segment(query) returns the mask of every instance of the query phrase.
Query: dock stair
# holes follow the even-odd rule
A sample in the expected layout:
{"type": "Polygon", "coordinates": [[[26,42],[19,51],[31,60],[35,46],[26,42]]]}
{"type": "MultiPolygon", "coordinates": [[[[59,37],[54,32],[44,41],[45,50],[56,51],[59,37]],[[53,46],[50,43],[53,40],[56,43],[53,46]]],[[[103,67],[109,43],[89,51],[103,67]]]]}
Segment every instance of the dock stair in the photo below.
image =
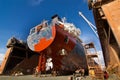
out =
{"type": "Polygon", "coordinates": [[[94,78],[102,80],[104,79],[103,74],[103,73],[99,59],[96,49],[97,48],[95,48],[93,43],[90,43],[85,45],[86,53],[86,57],[88,68],[89,77],[90,75],[93,79],[94,78]]]}

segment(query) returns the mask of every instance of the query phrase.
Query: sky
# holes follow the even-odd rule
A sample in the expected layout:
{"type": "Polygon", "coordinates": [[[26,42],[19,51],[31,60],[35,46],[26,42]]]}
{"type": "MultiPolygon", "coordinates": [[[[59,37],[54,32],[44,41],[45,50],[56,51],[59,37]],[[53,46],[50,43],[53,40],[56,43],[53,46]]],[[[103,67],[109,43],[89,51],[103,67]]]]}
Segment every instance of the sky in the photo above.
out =
{"type": "Polygon", "coordinates": [[[99,42],[99,37],[98,39],[92,30],[91,30],[89,26],[84,20],[78,13],[80,10],[88,20],[95,25],[94,18],[91,10],[88,9],[88,7],[87,0],[0,0],[0,36],[0,54],[4,55],[6,51],[6,46],[8,39],[12,37],[16,37],[18,39],[25,41],[27,40],[27,37],[31,28],[37,25],[43,20],[45,19],[50,21],[52,16],[56,14],[57,14],[61,17],[65,17],[67,18],[67,22],[73,23],[77,28],[80,28],[81,32],[80,38],[81,38],[84,43],[94,42],[92,43],[94,43],[97,50],[97,51],[101,51],[100,43],[99,42]]]}

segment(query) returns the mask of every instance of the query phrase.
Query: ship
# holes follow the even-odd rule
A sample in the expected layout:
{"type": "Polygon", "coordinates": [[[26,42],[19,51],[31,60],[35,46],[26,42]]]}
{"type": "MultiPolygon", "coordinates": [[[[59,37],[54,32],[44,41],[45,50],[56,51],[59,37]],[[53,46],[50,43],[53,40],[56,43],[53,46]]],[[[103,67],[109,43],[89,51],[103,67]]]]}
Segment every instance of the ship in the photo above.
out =
{"type": "Polygon", "coordinates": [[[49,23],[49,25],[47,20],[43,20],[40,24],[36,26],[31,29],[28,37],[27,40],[28,47],[33,51],[38,53],[39,54],[39,58],[37,68],[38,66],[38,71],[41,72],[46,70],[46,64],[48,61],[52,61],[51,70],[56,71],[61,74],[68,73],[72,73],[79,68],[83,68],[86,72],[87,70],[87,65],[86,61],[85,50],[82,40],[80,38],[80,34],[81,32],[79,28],[78,28],[72,23],[67,22],[65,17],[61,19],[57,14],[53,16],[52,15],[51,23],[49,23]]]}
{"type": "Polygon", "coordinates": [[[47,20],[43,20],[41,23],[34,27],[30,29],[30,32],[27,38],[27,43],[22,40],[16,39],[18,38],[13,37],[9,39],[7,45],[6,44],[7,50],[5,56],[2,63],[0,67],[0,74],[13,75],[14,75],[21,72],[25,75],[29,74],[33,74],[35,71],[37,67],[39,73],[46,73],[50,72],[51,73],[55,73],[56,75],[73,74],[77,69],[82,68],[84,69],[86,73],[88,73],[88,69],[86,55],[86,49],[85,45],[80,38],[81,30],[78,28],[72,23],[67,22],[65,17],[61,19],[58,15],[54,15],[49,23],[47,20]]]}

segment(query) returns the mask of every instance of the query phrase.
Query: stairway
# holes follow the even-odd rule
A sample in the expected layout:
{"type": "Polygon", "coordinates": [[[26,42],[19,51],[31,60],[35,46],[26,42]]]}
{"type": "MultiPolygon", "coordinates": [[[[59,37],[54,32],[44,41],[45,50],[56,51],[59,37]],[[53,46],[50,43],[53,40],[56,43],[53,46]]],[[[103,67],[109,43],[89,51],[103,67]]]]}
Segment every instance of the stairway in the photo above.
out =
{"type": "Polygon", "coordinates": [[[89,75],[90,76],[93,78],[99,79],[103,80],[104,79],[103,75],[103,71],[102,71],[100,62],[99,61],[98,55],[93,43],[90,43],[85,45],[86,53],[86,58],[88,67],[89,75]],[[98,62],[98,63],[97,64],[97,62],[98,62]]]}

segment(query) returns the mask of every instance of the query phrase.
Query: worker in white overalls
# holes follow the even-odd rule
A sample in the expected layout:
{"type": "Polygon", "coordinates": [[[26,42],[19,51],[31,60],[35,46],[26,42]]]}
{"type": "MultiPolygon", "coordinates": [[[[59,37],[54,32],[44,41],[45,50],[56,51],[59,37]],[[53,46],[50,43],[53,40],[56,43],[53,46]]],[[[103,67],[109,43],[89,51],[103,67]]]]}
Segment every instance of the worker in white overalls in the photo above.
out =
{"type": "Polygon", "coordinates": [[[53,67],[52,58],[48,58],[46,64],[46,71],[48,71],[52,69],[53,67]]]}

